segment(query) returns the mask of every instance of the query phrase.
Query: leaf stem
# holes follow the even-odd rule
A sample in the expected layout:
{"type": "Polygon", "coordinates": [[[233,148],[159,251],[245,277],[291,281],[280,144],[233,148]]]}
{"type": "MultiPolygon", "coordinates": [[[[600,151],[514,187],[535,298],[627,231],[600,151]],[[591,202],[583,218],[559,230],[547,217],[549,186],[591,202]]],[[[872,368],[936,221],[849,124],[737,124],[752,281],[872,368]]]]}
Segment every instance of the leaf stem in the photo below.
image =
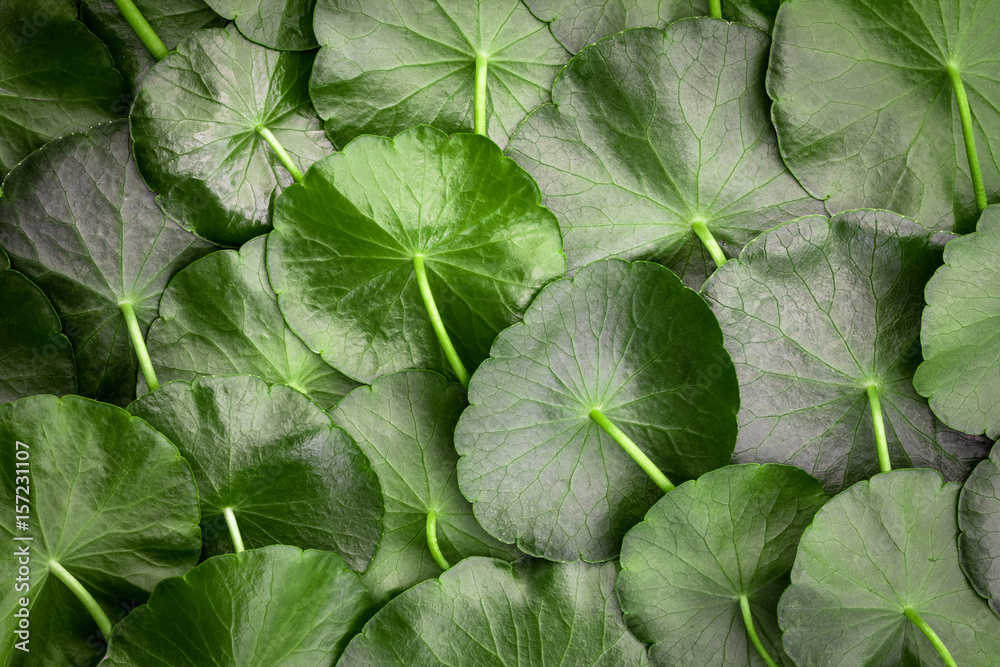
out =
{"type": "Polygon", "coordinates": [[[777,663],[770,657],[759,638],[754,627],[748,599],[746,595],[741,595],[739,599],[743,618],[750,639],[757,651],[768,667],[778,667],[777,663]]]}
{"type": "Polygon", "coordinates": [[[228,507],[223,510],[223,514],[228,528],[235,553],[242,553],[245,549],[233,509],[228,507]]]}
{"type": "Polygon", "coordinates": [[[944,663],[948,667],[957,667],[957,664],[940,638],[934,631],[920,616],[916,611],[909,607],[903,609],[906,617],[917,626],[928,639],[940,655],[944,663]]]}
{"type": "Polygon", "coordinates": [[[721,4],[721,0],[709,0],[709,8],[710,16],[718,19],[722,19],[721,4]]]}
{"type": "Polygon", "coordinates": [[[154,392],[159,386],[158,381],[149,356],[132,304],[127,302],[119,304],[125,318],[128,330],[140,367],[149,390],[154,392]]]}
{"type": "Polygon", "coordinates": [[[720,246],[703,220],[697,219],[692,222],[691,226],[693,230],[708,251],[717,266],[720,267],[728,261],[720,246]]]}
{"type": "Polygon", "coordinates": [[[675,487],[669,480],[639,448],[635,443],[598,409],[594,407],[589,414],[590,418],[600,426],[607,434],[611,436],[657,485],[665,493],[672,491],[675,487]]]}
{"type": "Polygon", "coordinates": [[[436,520],[437,514],[435,510],[431,510],[427,512],[426,521],[426,535],[427,541],[431,554],[435,561],[442,570],[448,570],[450,565],[443,555],[440,549],[437,537],[436,528],[436,520]]]}
{"type": "Polygon", "coordinates": [[[469,374],[461,360],[450,339],[437,308],[434,298],[429,286],[424,261],[424,256],[420,254],[414,254],[413,261],[416,277],[422,298],[433,328],[446,357],[457,377],[464,387],[468,390],[469,374]]]}
{"type": "Polygon", "coordinates": [[[952,83],[957,101],[964,140],[976,202],[980,212],[984,210],[988,203],[974,136],[970,107],[963,82],[957,67],[953,64],[949,63],[946,68],[952,83]]]}
{"type": "Polygon", "coordinates": [[[48,564],[48,569],[69,588],[84,606],[96,622],[106,641],[111,637],[112,624],[108,617],[91,594],[86,589],[74,576],[55,560],[51,560],[48,564]]]}
{"type": "Polygon", "coordinates": [[[294,163],[290,156],[278,140],[270,130],[262,125],[258,125],[255,130],[260,136],[264,138],[274,151],[279,159],[292,176],[296,183],[300,183],[303,178],[303,174],[294,163]]]}
{"type": "Polygon", "coordinates": [[[114,0],[115,5],[156,61],[161,61],[168,54],[168,49],[136,6],[132,0],[114,0]]]}
{"type": "Polygon", "coordinates": [[[475,67],[474,120],[474,132],[487,137],[486,124],[487,73],[488,69],[488,55],[479,52],[476,57],[475,67]]]}
{"type": "Polygon", "coordinates": [[[877,386],[873,383],[867,386],[866,389],[870,405],[874,430],[876,449],[880,471],[884,473],[892,470],[888,451],[883,414],[881,407],[877,386]]]}

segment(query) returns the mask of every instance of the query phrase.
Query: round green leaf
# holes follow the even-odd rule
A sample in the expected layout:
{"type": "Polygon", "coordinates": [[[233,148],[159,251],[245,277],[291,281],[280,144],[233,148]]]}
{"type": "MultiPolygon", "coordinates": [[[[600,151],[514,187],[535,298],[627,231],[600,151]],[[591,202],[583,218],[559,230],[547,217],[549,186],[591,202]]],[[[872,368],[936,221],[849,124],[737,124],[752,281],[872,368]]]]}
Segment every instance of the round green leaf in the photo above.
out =
{"type": "Polygon", "coordinates": [[[538,181],[546,205],[556,214],[562,227],[570,269],[601,258],[646,259],[663,263],[684,278],[686,284],[697,289],[717,265],[694,229],[700,221],[730,258],[759,233],[791,218],[825,211],[821,203],[808,195],[786,169],[779,156],[763,87],[769,44],[768,34],[756,29],[706,18],[680,21],[663,31],[653,28],[629,30],[596,43],[574,58],[553,85],[553,104],[541,107],[528,116],[506,151],[538,181]]]}
{"type": "Polygon", "coordinates": [[[347,641],[362,624],[371,600],[357,576],[336,554],[284,546],[274,546],[211,558],[182,577],[171,578],[158,585],[146,606],[138,608],[116,627],[108,648],[107,667],[158,666],[241,667],[254,665],[274,667],[330,667],[335,663],[347,641]]]}
{"type": "Polygon", "coordinates": [[[425,581],[395,598],[366,624],[364,631],[350,642],[339,664],[345,667],[360,665],[582,665],[598,667],[649,665],[644,646],[627,631],[614,590],[616,565],[560,564],[527,559],[513,563],[487,558],[469,558],[442,574],[439,580],[425,581]]]}
{"type": "Polygon", "coordinates": [[[193,33],[151,70],[137,96],[131,114],[136,159],[147,183],[160,194],[159,201],[166,212],[199,236],[221,245],[236,246],[269,230],[271,206],[278,190],[293,183],[293,176],[264,136],[269,131],[297,169],[302,170],[332,150],[308,97],[307,81],[315,54],[273,51],[249,42],[232,27],[221,30],[204,30],[193,33]]]}
{"type": "Polygon", "coordinates": [[[76,367],[71,343],[61,332],[62,324],[52,305],[39,288],[21,274],[9,269],[9,261],[5,253],[0,249],[0,339],[3,343],[0,353],[0,403],[38,394],[66,395],[76,393],[76,367]]]}
{"type": "Polygon", "coordinates": [[[924,285],[940,263],[941,251],[923,227],[892,212],[867,210],[842,213],[831,219],[813,216],[790,222],[762,235],[742,252],[739,261],[728,262],[709,279],[702,291],[718,317],[741,382],[742,399],[735,461],[795,464],[820,480],[828,491],[836,492],[879,471],[876,432],[868,386],[878,399],[891,467],[932,467],[951,479],[961,481],[988,450],[985,440],[953,432],[935,419],[926,401],[913,390],[912,376],[920,360],[919,333],[924,285]]]}
{"type": "MultiPolygon", "coordinates": [[[[597,2],[580,0],[524,0],[532,13],[541,20],[548,22],[554,35],[570,52],[575,53],[602,38],[627,29],[651,26],[662,29],[671,23],[684,18],[710,15],[710,0],[622,0],[597,2]]],[[[753,26],[769,31],[781,0],[721,0],[724,19],[753,26]]]]}
{"type": "Polygon", "coordinates": [[[503,146],[529,111],[548,100],[552,81],[569,56],[542,22],[538,21],[519,0],[410,0],[402,3],[391,0],[317,0],[314,27],[321,47],[310,83],[311,96],[333,142],[341,147],[361,134],[394,135],[416,124],[431,124],[448,133],[472,131],[477,125],[475,120],[477,105],[484,113],[485,128],[476,129],[503,146]],[[477,71],[477,56],[480,62],[485,68],[477,71]]]}
{"type": "Polygon", "coordinates": [[[858,483],[825,504],[802,536],[791,575],[791,584],[779,602],[778,615],[786,651],[799,667],[882,667],[888,665],[939,667],[943,660],[927,637],[905,613],[907,609],[929,626],[961,667],[991,667],[1000,653],[1000,622],[968,583],[958,564],[956,509],[960,485],[945,481],[938,472],[926,470],[899,470],[858,483]]]}
{"type": "Polygon", "coordinates": [[[132,161],[127,120],[120,120],[51,142],[18,165],[4,182],[4,193],[0,201],[0,244],[9,252],[14,267],[35,282],[51,299],[75,348],[80,393],[123,406],[132,400],[138,364],[131,345],[121,304],[132,305],[142,333],[156,317],[159,300],[168,281],[178,270],[209,251],[210,246],[181,229],[156,206],[154,195],[143,183],[132,161]]]}
{"type": "MultiPolygon", "coordinates": [[[[134,30],[125,19],[113,0],[82,0],[81,12],[84,23],[109,47],[116,66],[131,84],[134,89],[138,89],[150,69],[156,62],[134,30]]],[[[189,34],[200,29],[225,26],[225,20],[210,9],[203,0],[132,0],[136,6],[168,49],[173,49],[189,34]]]]}
{"type": "Polygon", "coordinates": [[[740,667],[765,665],[750,638],[742,606],[747,605],[754,631],[770,658],[782,665],[793,665],[782,650],[777,618],[778,599],[786,587],[801,533],[828,498],[815,478],[792,466],[747,464],[722,468],[681,485],[651,508],[643,522],[631,529],[624,539],[617,590],[629,626],[638,638],[651,645],[651,663],[666,666],[696,664],[740,667]]]}
{"type": "Polygon", "coordinates": [[[6,544],[3,567],[9,581],[0,600],[0,660],[6,665],[96,665],[104,651],[103,638],[94,620],[70,588],[53,573],[52,560],[67,570],[89,593],[112,622],[145,599],[160,579],[181,574],[197,563],[200,540],[197,492],[191,470],[173,445],[143,421],[116,407],[77,397],[35,396],[0,406],[0,494],[7,510],[0,521],[6,544]],[[18,620],[21,597],[29,600],[28,654],[16,648],[18,620]],[[21,549],[27,549],[28,588],[15,589],[15,574],[23,563],[21,549]],[[24,521],[27,528],[15,523],[15,505],[28,505],[24,521]]]}
{"type": "Polygon", "coordinates": [[[887,208],[912,217],[931,229],[971,228],[978,216],[955,87],[948,70],[951,65],[963,83],[988,200],[1000,199],[1000,78],[1000,3],[975,0],[797,0],[783,4],[776,20],[766,91],[774,101],[772,113],[784,159],[797,178],[834,213],[857,207],[887,208]]]}
{"type": "Polygon", "coordinates": [[[993,611],[1000,617],[1000,446],[994,446],[989,459],[983,461],[975,468],[963,487],[959,500],[958,522],[962,532],[959,537],[959,551],[961,565],[971,584],[979,594],[988,600],[993,611]]]}
{"type": "Polygon", "coordinates": [[[516,321],[538,289],[566,270],[556,218],[540,205],[540,194],[531,178],[487,139],[474,135],[448,136],[425,125],[405,132],[393,139],[365,136],[310,169],[303,183],[286,189],[275,205],[275,231],[268,237],[268,270],[282,313],[291,328],[330,365],[364,383],[397,370],[420,368],[453,374],[434,330],[416,278],[414,257],[423,256],[429,287],[451,342],[470,371],[486,356],[497,332],[516,321]]]}
{"type": "Polygon", "coordinates": [[[555,560],[605,561],[617,556],[624,535],[662,495],[662,491],[610,435],[589,415],[596,408],[635,441],[645,456],[675,484],[729,463],[732,455],[739,401],[736,377],[717,322],[703,299],[660,265],[609,260],[587,265],[571,279],[555,281],[540,292],[520,323],[502,332],[469,386],[470,405],[455,428],[459,483],[484,528],[503,542],[515,543],[527,553],[555,560]]]}
{"type": "Polygon", "coordinates": [[[437,542],[444,558],[450,565],[470,556],[490,556],[509,559],[520,556],[516,549],[500,543],[486,533],[473,516],[472,507],[460,492],[455,476],[455,467],[458,457],[454,450],[452,436],[459,414],[465,406],[464,389],[435,373],[423,371],[408,371],[381,377],[370,386],[357,389],[342,401],[330,415],[357,441],[368,457],[381,482],[386,508],[383,537],[371,566],[362,574],[362,580],[376,599],[382,602],[426,579],[439,576],[442,570],[433,557],[426,536],[428,513],[435,512],[437,542]]]}
{"type": "Polygon", "coordinates": [[[918,368],[914,377],[914,386],[921,395],[926,396],[935,415],[950,426],[969,433],[984,433],[992,439],[1000,439],[1000,265],[1000,205],[987,207],[980,220],[977,233],[950,241],[944,248],[944,265],[937,270],[925,289],[927,305],[923,312],[921,331],[924,361],[918,368]]]}
{"type": "Polygon", "coordinates": [[[21,160],[48,141],[68,133],[81,131],[100,122],[111,120],[128,111],[128,101],[121,75],[115,69],[105,46],[78,21],[74,4],[65,0],[4,0],[0,7],[0,177],[4,176],[21,160]]]}
{"type": "Polygon", "coordinates": [[[281,385],[272,386],[253,376],[201,377],[192,383],[172,382],[130,404],[129,412],[145,420],[176,443],[193,468],[199,490],[205,551],[230,551],[224,510],[233,511],[243,541],[248,548],[277,544],[329,550],[340,554],[354,570],[363,570],[373,557],[382,533],[383,504],[378,479],[365,455],[347,433],[335,426],[328,415],[299,392],[281,385]]]}
{"type": "MultiPolygon", "coordinates": [[[[174,277],[163,294],[159,309],[160,317],[151,324],[147,338],[147,346],[160,383],[175,380],[191,381],[202,375],[255,375],[272,384],[284,384],[301,391],[325,409],[330,408],[358,385],[329,366],[292,333],[282,318],[275,295],[268,282],[265,264],[265,237],[259,237],[247,242],[239,251],[227,250],[219,251],[193,263],[174,277]]],[[[147,392],[144,378],[140,375],[138,394],[147,392]]]]}
{"type": "Polygon", "coordinates": [[[316,0],[204,0],[219,14],[234,21],[241,33],[250,40],[271,48],[280,50],[297,51],[313,49],[317,44],[313,31],[313,7],[316,0]]]}

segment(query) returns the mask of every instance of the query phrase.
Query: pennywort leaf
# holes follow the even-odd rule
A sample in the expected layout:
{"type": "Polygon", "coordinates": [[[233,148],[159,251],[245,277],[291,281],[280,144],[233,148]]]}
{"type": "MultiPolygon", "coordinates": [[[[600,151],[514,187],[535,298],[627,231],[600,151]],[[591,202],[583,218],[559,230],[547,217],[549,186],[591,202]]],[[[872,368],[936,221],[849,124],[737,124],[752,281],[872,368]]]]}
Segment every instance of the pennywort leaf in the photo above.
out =
{"type": "Polygon", "coordinates": [[[315,0],[206,0],[207,4],[226,19],[232,19],[241,33],[249,39],[265,46],[279,50],[298,51],[310,50],[317,46],[313,31],[313,8],[315,0]]]}
{"type": "Polygon", "coordinates": [[[1000,617],[1000,446],[994,445],[989,458],[978,464],[966,482],[959,497],[958,521],[961,532],[959,539],[959,552],[961,566],[973,587],[981,596],[987,599],[994,612],[1000,617]]]}

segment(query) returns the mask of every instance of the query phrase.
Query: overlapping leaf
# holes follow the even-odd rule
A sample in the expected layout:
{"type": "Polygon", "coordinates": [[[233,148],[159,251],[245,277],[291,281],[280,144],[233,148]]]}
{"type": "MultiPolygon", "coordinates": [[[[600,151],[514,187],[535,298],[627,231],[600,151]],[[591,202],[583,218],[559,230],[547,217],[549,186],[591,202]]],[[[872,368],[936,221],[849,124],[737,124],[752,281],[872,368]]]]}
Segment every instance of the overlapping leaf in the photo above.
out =
{"type": "Polygon", "coordinates": [[[609,560],[619,554],[622,538],[662,494],[661,489],[591,415],[595,408],[633,440],[645,456],[676,485],[731,461],[739,399],[733,365],[723,346],[721,332],[705,301],[668,270],[656,264],[610,260],[590,264],[570,279],[553,282],[539,293],[521,322],[502,332],[470,384],[468,407],[455,430],[459,484],[487,532],[531,554],[557,560],[609,560]]]}
{"type": "Polygon", "coordinates": [[[348,434],[334,426],[329,416],[299,392],[281,385],[270,387],[261,379],[249,376],[203,377],[190,384],[178,382],[168,384],[130,404],[129,412],[142,418],[173,441],[192,466],[199,491],[205,551],[231,550],[223,511],[232,510],[242,539],[248,548],[277,544],[329,550],[339,554],[358,572],[368,567],[382,534],[383,503],[378,480],[366,456],[348,434]]]}
{"type": "MultiPolygon", "coordinates": [[[[160,317],[151,324],[146,342],[159,382],[175,380],[191,381],[202,375],[255,375],[272,384],[286,384],[306,394],[325,409],[331,408],[357,385],[329,366],[292,333],[282,318],[275,295],[268,281],[265,264],[265,237],[248,241],[239,251],[223,250],[195,262],[174,276],[160,300],[160,317]]],[[[138,394],[146,393],[145,379],[140,376],[138,394]]]]}
{"type": "Polygon", "coordinates": [[[353,392],[330,414],[358,443],[365,452],[380,480],[386,508],[384,533],[373,562],[361,578],[376,599],[382,601],[442,572],[429,549],[426,531],[429,512],[433,512],[437,541],[444,559],[451,565],[470,555],[517,558],[520,552],[489,537],[473,516],[472,507],[460,492],[455,476],[456,453],[452,441],[454,426],[465,403],[464,391],[460,385],[448,382],[439,374],[423,371],[411,371],[389,375],[353,392]]]}
{"type": "Polygon", "coordinates": [[[624,31],[584,50],[572,60],[553,86],[553,103],[531,113],[506,151],[538,181],[546,205],[557,215],[564,234],[570,269],[603,257],[660,261],[683,277],[687,285],[698,288],[716,266],[695,230],[696,223],[704,224],[729,258],[763,230],[801,215],[824,213],[822,204],[808,195],[782,164],[763,86],[770,40],[764,31],[708,18],[679,21],[663,31],[651,28],[624,31]]]}
{"type": "Polygon", "coordinates": [[[995,445],[989,458],[977,465],[963,487],[959,499],[958,523],[962,532],[959,538],[959,552],[962,567],[972,585],[979,594],[988,600],[994,612],[1000,617],[1000,446],[995,445]]]}
{"type": "Polygon", "coordinates": [[[442,574],[439,580],[426,581],[401,594],[380,611],[350,643],[339,664],[348,667],[363,665],[506,665],[511,664],[540,665],[557,664],[626,667],[648,664],[645,648],[627,631],[614,593],[615,565],[561,564],[526,559],[513,564],[490,558],[469,558],[442,574]]]}
{"type": "Polygon", "coordinates": [[[367,382],[396,370],[419,368],[453,374],[440,345],[418,285],[415,257],[422,256],[429,288],[456,353],[471,371],[486,355],[497,332],[516,321],[538,289],[565,271],[558,225],[551,213],[541,206],[537,185],[487,138],[465,134],[450,137],[425,125],[405,132],[393,139],[366,136],[309,169],[303,183],[287,188],[275,205],[275,231],[268,237],[268,270],[282,313],[292,330],[328,363],[350,377],[367,382]]]}
{"type": "Polygon", "coordinates": [[[123,406],[133,399],[137,367],[120,305],[131,304],[143,333],[155,318],[161,294],[172,275],[211,248],[186,232],[163,214],[137,172],[131,154],[127,120],[99,125],[86,133],[71,135],[50,143],[17,166],[4,182],[4,195],[0,200],[0,244],[9,254],[14,267],[34,281],[52,301],[75,350],[80,393],[123,406]]]}
{"type": "Polygon", "coordinates": [[[112,622],[145,599],[160,579],[181,574],[197,563],[200,541],[197,492],[190,468],[167,439],[120,408],[77,397],[36,396],[0,406],[0,470],[3,474],[0,495],[8,509],[0,523],[6,543],[3,566],[11,580],[0,598],[0,660],[7,665],[96,665],[103,654],[102,636],[94,620],[74,593],[53,572],[52,560],[67,569],[94,598],[112,622]],[[29,599],[28,653],[14,648],[19,619],[14,616],[22,598],[29,599]],[[20,564],[18,549],[27,549],[28,589],[15,590],[14,577],[20,564]],[[26,505],[24,524],[15,524],[15,504],[26,505]]]}
{"type": "Polygon", "coordinates": [[[162,208],[194,233],[217,244],[235,246],[269,230],[271,206],[278,191],[293,182],[293,177],[265,136],[269,131],[299,171],[333,151],[308,97],[308,78],[315,54],[273,51],[247,41],[233,26],[222,30],[206,30],[193,33],[148,74],[134,104],[131,117],[137,163],[148,184],[159,193],[162,208]]]}
{"type": "Polygon", "coordinates": [[[317,45],[313,30],[313,7],[316,0],[205,0],[213,9],[226,18],[234,20],[235,24],[244,36],[253,41],[273,49],[296,51],[314,49],[317,45]]]}
{"type": "Polygon", "coordinates": [[[984,433],[992,439],[1000,438],[1000,262],[1000,206],[990,206],[984,212],[978,224],[977,233],[951,241],[945,246],[944,263],[932,277],[925,290],[927,305],[923,313],[921,332],[924,361],[918,368],[914,377],[914,385],[920,394],[927,397],[935,415],[952,427],[971,433],[984,433]]]}
{"type": "Polygon", "coordinates": [[[741,383],[742,403],[735,461],[774,462],[796,464],[820,480],[828,491],[836,492],[878,471],[875,428],[867,387],[873,387],[879,399],[891,467],[933,467],[952,480],[962,480],[987,451],[986,441],[953,432],[935,419],[926,401],[913,390],[912,377],[921,357],[918,342],[924,286],[941,261],[941,250],[921,226],[890,211],[845,212],[832,218],[806,217],[771,230],[746,248],[738,261],[729,262],[707,281],[703,292],[718,317],[741,383]]]}

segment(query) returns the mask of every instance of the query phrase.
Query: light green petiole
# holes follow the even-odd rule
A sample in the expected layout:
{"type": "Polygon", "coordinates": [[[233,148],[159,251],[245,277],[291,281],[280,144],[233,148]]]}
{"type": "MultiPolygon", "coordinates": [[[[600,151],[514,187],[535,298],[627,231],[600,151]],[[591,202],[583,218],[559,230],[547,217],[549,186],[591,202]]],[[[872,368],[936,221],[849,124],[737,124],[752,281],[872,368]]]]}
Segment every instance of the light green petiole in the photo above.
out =
{"type": "Polygon", "coordinates": [[[720,19],[722,18],[721,5],[721,0],[709,0],[709,8],[710,16],[714,18],[720,19]]]}
{"type": "Polygon", "coordinates": [[[228,528],[235,553],[239,554],[245,550],[241,535],[238,526],[235,515],[232,508],[224,508],[223,513],[228,528]]]}
{"type": "Polygon", "coordinates": [[[146,47],[150,53],[157,61],[161,61],[168,54],[168,49],[136,6],[132,0],[113,0],[117,7],[130,26],[146,47]]]}
{"type": "Polygon", "coordinates": [[[759,638],[755,630],[747,596],[742,594],[739,599],[743,619],[749,636],[752,643],[763,660],[768,667],[778,667],[777,663],[770,657],[759,638]]]}
{"type": "Polygon", "coordinates": [[[300,183],[303,178],[303,174],[294,163],[288,153],[270,130],[262,125],[258,125],[255,129],[258,134],[270,145],[279,159],[292,176],[296,183],[300,183]]]}
{"type": "Polygon", "coordinates": [[[480,53],[476,55],[475,70],[474,115],[474,132],[487,137],[486,124],[487,79],[488,65],[488,55],[480,53]]]}
{"type": "Polygon", "coordinates": [[[723,251],[704,221],[696,218],[691,225],[692,229],[708,251],[716,265],[720,267],[728,261],[723,251]]]}
{"type": "Polygon", "coordinates": [[[112,627],[111,621],[94,598],[78,580],[57,561],[53,560],[48,563],[48,570],[64,583],[82,603],[96,622],[106,640],[110,638],[112,627]]]}
{"type": "Polygon", "coordinates": [[[464,387],[468,390],[469,375],[450,339],[438,310],[428,282],[423,255],[416,253],[413,257],[413,261],[418,287],[433,328],[445,355],[454,372],[464,387]]]}
{"type": "Polygon", "coordinates": [[[152,365],[132,304],[127,302],[120,304],[120,308],[124,315],[131,340],[139,362],[140,367],[149,390],[153,391],[158,388],[159,384],[152,365]]]}
{"type": "Polygon", "coordinates": [[[970,108],[964,85],[957,67],[953,64],[949,64],[946,69],[952,83],[958,106],[963,135],[974,193],[978,209],[981,211],[985,209],[988,203],[975,141],[970,108]]]}
{"type": "Polygon", "coordinates": [[[866,392],[869,399],[874,430],[876,450],[879,466],[881,472],[890,472],[892,468],[887,447],[887,442],[883,414],[881,407],[877,386],[873,383],[866,386],[866,392]]]}
{"type": "Polygon", "coordinates": [[[957,667],[957,664],[940,638],[934,631],[920,616],[916,611],[908,607],[904,609],[904,615],[920,629],[937,651],[941,657],[946,667],[957,667]]]}
{"type": "Polygon", "coordinates": [[[431,510],[427,512],[426,521],[426,537],[430,552],[435,561],[442,570],[448,570],[450,565],[441,552],[437,537],[436,526],[436,520],[437,514],[435,510],[431,510]]]}
{"type": "Polygon", "coordinates": [[[672,491],[675,487],[670,481],[657,467],[639,448],[634,442],[597,408],[590,410],[589,417],[617,442],[654,482],[665,493],[672,491]]]}

